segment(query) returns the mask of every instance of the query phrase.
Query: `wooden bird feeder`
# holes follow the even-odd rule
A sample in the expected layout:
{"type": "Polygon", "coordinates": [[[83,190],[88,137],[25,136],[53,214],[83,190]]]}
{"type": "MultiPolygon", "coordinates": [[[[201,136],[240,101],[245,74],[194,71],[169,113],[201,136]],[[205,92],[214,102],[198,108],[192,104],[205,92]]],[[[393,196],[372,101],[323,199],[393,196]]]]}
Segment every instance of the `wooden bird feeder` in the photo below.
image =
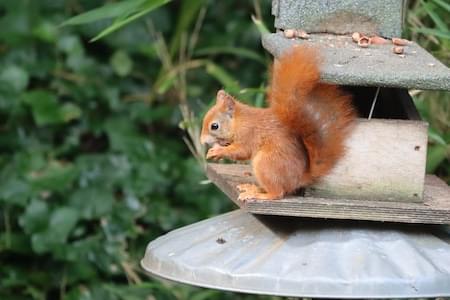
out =
{"type": "Polygon", "coordinates": [[[321,81],[340,85],[353,94],[353,102],[359,113],[360,118],[354,132],[347,142],[347,153],[330,174],[314,185],[304,190],[303,195],[272,201],[251,201],[244,203],[237,200],[236,184],[254,181],[249,166],[241,164],[227,165],[209,164],[207,171],[209,178],[237,204],[251,213],[311,217],[438,224],[450,223],[450,190],[446,184],[433,175],[425,175],[428,124],[421,119],[406,89],[431,89],[450,90],[450,70],[414,42],[407,43],[402,54],[394,54],[391,38],[400,37],[406,1],[336,1],[274,0],[272,7],[277,33],[263,35],[262,44],[276,58],[289,48],[304,44],[319,48],[323,59],[321,70],[321,81]],[[379,36],[386,39],[386,43],[370,45],[363,49],[351,39],[354,31],[369,36],[379,36]],[[308,33],[308,38],[287,38],[283,32],[290,29],[300,29],[308,33]]]}
{"type": "Polygon", "coordinates": [[[211,218],[173,231],[149,243],[141,264],[144,270],[157,277],[199,286],[232,291],[293,297],[344,298],[397,298],[450,297],[450,243],[448,226],[425,226],[399,223],[450,224],[450,189],[443,181],[434,176],[425,175],[427,136],[427,124],[421,121],[408,93],[407,88],[450,90],[450,70],[413,42],[407,45],[402,56],[393,53],[391,44],[377,45],[361,48],[352,41],[352,33],[356,31],[390,38],[400,36],[406,1],[372,0],[315,1],[301,0],[274,0],[272,10],[275,17],[276,33],[263,35],[263,46],[277,58],[284,50],[302,43],[319,47],[323,57],[321,75],[322,81],[345,86],[354,96],[354,103],[361,117],[347,144],[347,153],[330,175],[298,195],[279,200],[239,202],[236,184],[255,181],[247,164],[208,164],[207,176],[242,209],[211,218]],[[283,32],[287,29],[302,29],[309,34],[309,39],[288,39],[283,32]],[[310,218],[349,219],[379,221],[391,221],[386,223],[316,220],[310,218]]]}

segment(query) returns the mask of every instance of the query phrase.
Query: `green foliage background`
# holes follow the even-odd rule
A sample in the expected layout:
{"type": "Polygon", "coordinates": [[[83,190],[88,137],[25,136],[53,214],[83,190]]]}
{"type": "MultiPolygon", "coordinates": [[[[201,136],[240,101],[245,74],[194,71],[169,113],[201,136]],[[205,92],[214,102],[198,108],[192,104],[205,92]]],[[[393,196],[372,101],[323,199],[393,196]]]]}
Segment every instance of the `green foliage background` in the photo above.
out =
{"type": "MultiPolygon", "coordinates": [[[[180,127],[194,131],[196,122],[221,86],[239,94],[240,98],[258,105],[262,103],[269,55],[260,46],[260,30],[265,23],[271,31],[270,1],[180,1],[165,5],[95,43],[89,43],[90,39],[111,23],[109,18],[78,27],[59,27],[70,17],[114,1],[90,0],[1,0],[0,8],[0,299],[253,299],[259,297],[227,293],[158,282],[145,277],[138,264],[149,241],[173,229],[230,210],[233,206],[211,185],[206,183],[201,167],[182,139],[186,137],[194,153],[199,150],[180,127]],[[262,21],[257,27],[250,18],[252,14],[262,21]]],[[[442,9],[437,1],[415,1],[408,19],[408,35],[419,41],[443,61],[449,63],[449,10],[442,9]],[[422,28],[436,28],[437,32],[423,32],[422,28]]],[[[416,102],[422,113],[431,122],[429,168],[449,180],[448,156],[450,143],[448,94],[417,91],[416,102]]],[[[118,17],[110,8],[108,17],[118,17]]]]}

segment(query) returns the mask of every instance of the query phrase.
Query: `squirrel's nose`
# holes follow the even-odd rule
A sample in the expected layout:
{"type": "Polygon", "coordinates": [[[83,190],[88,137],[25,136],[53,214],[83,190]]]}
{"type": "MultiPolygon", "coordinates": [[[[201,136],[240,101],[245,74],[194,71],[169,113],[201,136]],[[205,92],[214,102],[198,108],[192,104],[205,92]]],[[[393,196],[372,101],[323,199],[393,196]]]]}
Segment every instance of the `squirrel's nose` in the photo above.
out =
{"type": "Polygon", "coordinates": [[[201,135],[200,138],[200,143],[203,145],[207,144],[206,143],[206,136],[205,135],[201,135]]]}
{"type": "Polygon", "coordinates": [[[208,135],[201,135],[200,138],[200,143],[203,145],[209,144],[208,145],[212,144],[213,140],[212,142],[212,138],[211,136],[207,134],[208,135]]]}

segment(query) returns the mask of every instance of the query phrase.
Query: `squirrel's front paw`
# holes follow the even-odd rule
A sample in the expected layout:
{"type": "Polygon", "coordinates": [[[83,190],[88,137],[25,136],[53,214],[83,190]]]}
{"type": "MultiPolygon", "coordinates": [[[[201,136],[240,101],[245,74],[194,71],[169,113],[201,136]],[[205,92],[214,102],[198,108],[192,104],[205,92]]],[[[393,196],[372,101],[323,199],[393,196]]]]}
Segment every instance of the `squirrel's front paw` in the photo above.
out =
{"type": "Polygon", "coordinates": [[[224,157],[224,152],[223,147],[219,146],[213,146],[213,147],[209,149],[206,155],[206,159],[210,159],[217,160],[224,157]]]}

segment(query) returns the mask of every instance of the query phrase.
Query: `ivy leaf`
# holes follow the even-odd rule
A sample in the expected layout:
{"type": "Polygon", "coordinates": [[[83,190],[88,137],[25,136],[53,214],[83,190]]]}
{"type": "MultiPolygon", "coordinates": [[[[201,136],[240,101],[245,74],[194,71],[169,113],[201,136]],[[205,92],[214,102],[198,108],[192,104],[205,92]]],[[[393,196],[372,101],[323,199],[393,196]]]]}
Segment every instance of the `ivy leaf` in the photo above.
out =
{"type": "Polygon", "coordinates": [[[102,188],[108,190],[112,189],[114,185],[121,184],[131,176],[132,166],[130,162],[125,155],[82,155],[84,156],[79,156],[76,162],[76,167],[79,173],[79,184],[84,187],[94,186],[98,188],[102,188]]]}
{"type": "Polygon", "coordinates": [[[79,214],[76,209],[68,207],[60,207],[53,211],[50,218],[47,229],[46,230],[32,235],[32,246],[33,250],[37,253],[44,253],[54,249],[56,253],[60,251],[57,248],[65,244],[68,236],[71,231],[75,226],[79,218],[79,214]]]}
{"type": "Polygon", "coordinates": [[[61,122],[58,104],[55,96],[49,92],[41,90],[30,92],[24,95],[24,102],[31,106],[33,117],[37,125],[42,126],[40,125],[56,124],[61,122]]]}
{"type": "Polygon", "coordinates": [[[48,165],[44,169],[36,171],[33,171],[28,174],[28,179],[32,186],[34,190],[39,191],[57,191],[61,192],[65,190],[69,186],[70,186],[77,176],[78,175],[78,171],[73,164],[68,163],[64,163],[57,161],[50,161],[48,165]]]}
{"type": "Polygon", "coordinates": [[[0,182],[0,201],[3,201],[7,203],[14,204],[22,206],[26,206],[27,200],[31,193],[31,189],[29,185],[24,181],[17,178],[10,177],[10,178],[0,182]]]}
{"type": "Polygon", "coordinates": [[[10,65],[2,69],[0,75],[0,82],[1,82],[8,86],[12,87],[14,91],[19,92],[25,90],[28,85],[29,81],[29,76],[26,70],[14,65],[10,65]]]}
{"type": "Polygon", "coordinates": [[[73,208],[69,207],[60,207],[53,212],[49,223],[49,231],[54,234],[56,239],[62,242],[64,242],[70,232],[76,224],[79,218],[79,214],[77,210],[73,208]]]}
{"type": "Polygon", "coordinates": [[[44,41],[51,43],[55,42],[57,40],[58,32],[58,28],[53,24],[49,22],[45,21],[41,23],[32,31],[34,36],[35,36],[41,40],[44,41]]]}
{"type": "Polygon", "coordinates": [[[43,201],[35,199],[28,205],[24,213],[19,220],[20,225],[24,228],[25,232],[29,233],[40,232],[46,229],[48,223],[49,211],[47,203],[43,201]]]}
{"type": "Polygon", "coordinates": [[[116,73],[117,74],[122,77],[127,76],[131,71],[133,67],[133,62],[129,56],[125,51],[119,50],[118,50],[112,56],[110,61],[111,65],[116,73]]]}
{"type": "Polygon", "coordinates": [[[114,199],[112,193],[105,189],[101,189],[94,187],[90,187],[92,188],[87,188],[78,190],[71,196],[69,202],[72,207],[77,209],[82,217],[86,219],[92,219],[101,217],[110,213],[113,206],[114,199]]]}
{"type": "Polygon", "coordinates": [[[150,152],[153,148],[153,146],[148,139],[141,135],[137,129],[134,125],[124,118],[112,118],[106,122],[104,126],[110,142],[111,148],[114,151],[122,152],[131,157],[136,158],[148,158],[150,152]]]}
{"type": "Polygon", "coordinates": [[[79,37],[77,36],[67,35],[69,36],[64,36],[60,39],[58,40],[57,44],[57,48],[62,51],[68,55],[74,55],[83,56],[85,52],[84,48],[81,41],[79,37]]]}
{"type": "Polygon", "coordinates": [[[58,124],[68,122],[81,116],[81,109],[77,105],[70,103],[66,103],[60,106],[55,95],[47,91],[43,90],[36,90],[31,92],[27,93],[23,96],[24,102],[28,104],[31,107],[34,120],[38,126],[58,124]]]}
{"type": "Polygon", "coordinates": [[[78,119],[81,117],[82,113],[82,111],[79,106],[76,105],[72,103],[65,103],[60,109],[60,116],[62,120],[62,121],[67,122],[78,119]]]}
{"type": "MultiPolygon", "coordinates": [[[[28,236],[18,231],[16,232],[6,232],[0,233],[0,253],[5,249],[11,252],[16,252],[23,255],[28,255],[31,250],[30,243],[28,236]]],[[[1,280],[4,281],[4,278],[1,280]]]]}

